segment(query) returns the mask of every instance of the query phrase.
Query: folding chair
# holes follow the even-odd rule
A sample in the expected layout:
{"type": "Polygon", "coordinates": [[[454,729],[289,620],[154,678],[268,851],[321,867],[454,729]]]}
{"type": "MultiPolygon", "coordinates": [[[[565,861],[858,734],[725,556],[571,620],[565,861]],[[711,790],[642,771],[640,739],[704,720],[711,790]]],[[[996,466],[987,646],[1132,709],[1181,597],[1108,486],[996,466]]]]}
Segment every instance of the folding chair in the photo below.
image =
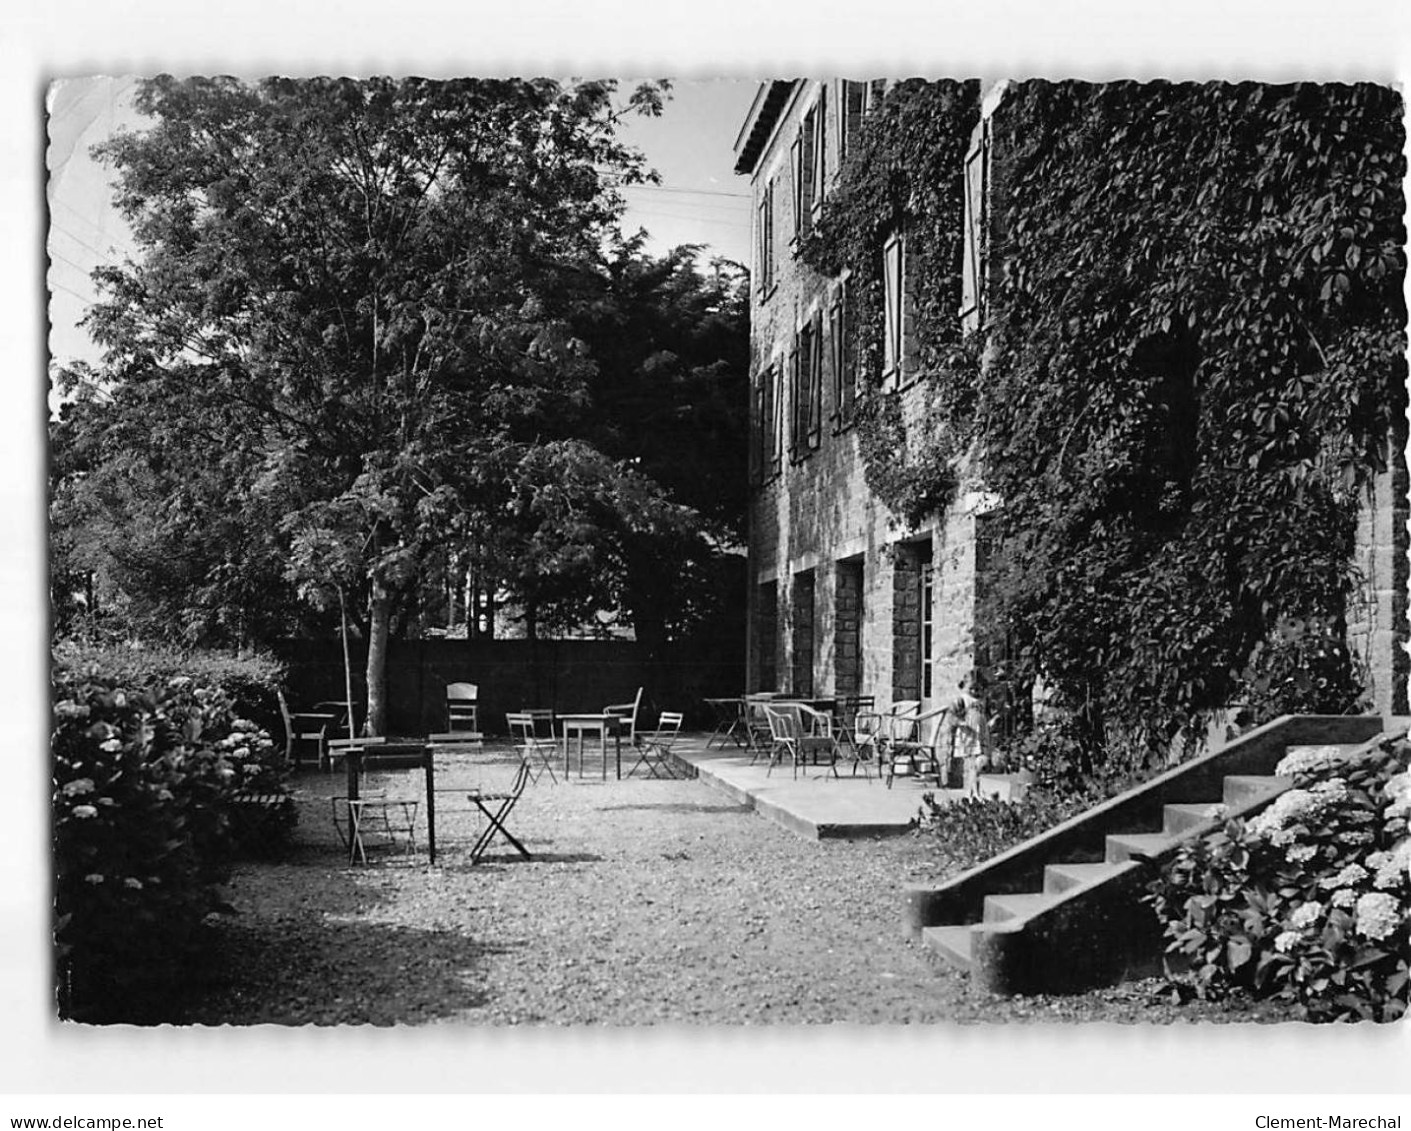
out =
{"type": "Polygon", "coordinates": [[[511,844],[527,860],[532,855],[506,827],[506,822],[523,792],[529,778],[529,762],[521,760],[510,792],[486,792],[479,790],[470,791],[467,795],[469,799],[488,820],[488,824],[472,847],[470,857],[472,864],[478,862],[484,854],[497,833],[511,844]]]}
{"type": "Polygon", "coordinates": [[[516,750],[522,762],[529,766],[529,781],[536,782],[546,770],[556,785],[557,781],[552,764],[559,751],[558,745],[551,734],[548,738],[538,735],[535,718],[529,712],[507,713],[506,718],[516,750]],[[541,764],[537,769],[531,764],[536,757],[541,764]]]}
{"type": "MultiPolygon", "coordinates": [[[[361,785],[367,774],[369,758],[375,758],[379,747],[386,742],[385,738],[373,738],[333,740],[330,744],[330,762],[334,756],[346,758],[356,755],[360,764],[348,763],[349,791],[330,798],[334,827],[349,854],[349,863],[367,863],[366,841],[369,833],[381,833],[392,846],[404,837],[408,856],[415,853],[415,825],[420,803],[418,798],[394,795],[387,789],[366,790],[361,785]]],[[[407,755],[398,752],[395,756],[396,764],[406,765],[407,755]]]]}
{"type": "Polygon", "coordinates": [[[282,690],[277,690],[277,700],[286,732],[286,763],[295,768],[299,766],[298,747],[299,743],[313,743],[316,755],[316,763],[323,767],[325,760],[325,745],[328,730],[337,719],[333,714],[291,711],[282,690]]]}
{"type": "Polygon", "coordinates": [[[651,777],[658,777],[657,769],[663,770],[662,776],[674,779],[678,777],[671,749],[679,734],[684,715],[679,712],[661,712],[656,731],[641,733],[640,738],[640,753],[637,761],[626,775],[630,778],[638,766],[646,766],[651,777]]]}
{"type": "Polygon", "coordinates": [[[636,726],[644,689],[639,687],[633,702],[606,706],[602,714],[612,716],[617,720],[618,734],[626,737],[631,746],[637,745],[636,726]]]}
{"type": "Polygon", "coordinates": [[[478,685],[466,682],[455,682],[446,685],[447,723],[447,732],[463,731],[479,732],[478,711],[478,685]]]}
{"type": "Polygon", "coordinates": [[[843,696],[836,699],[834,705],[834,732],[840,751],[845,744],[852,757],[852,774],[854,777],[860,765],[866,778],[870,782],[868,762],[876,759],[875,741],[878,730],[874,696],[843,696]]]}

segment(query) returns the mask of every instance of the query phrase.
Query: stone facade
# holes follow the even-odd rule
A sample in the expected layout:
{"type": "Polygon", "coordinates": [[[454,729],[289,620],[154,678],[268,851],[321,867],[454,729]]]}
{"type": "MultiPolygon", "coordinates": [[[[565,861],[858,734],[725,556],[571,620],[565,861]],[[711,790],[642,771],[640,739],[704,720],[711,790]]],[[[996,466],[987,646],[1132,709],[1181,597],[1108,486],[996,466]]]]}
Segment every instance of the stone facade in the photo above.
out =
{"type": "MultiPolygon", "coordinates": [[[[772,432],[777,457],[756,455],[757,483],[750,510],[749,687],[815,696],[873,694],[880,708],[900,699],[924,698],[937,706],[950,701],[975,662],[974,518],[963,503],[922,529],[904,529],[865,485],[857,437],[839,406],[830,317],[841,283],[814,273],[795,255],[796,140],[806,133],[824,153],[823,196],[836,178],[843,84],[832,82],[764,83],[744,129],[737,170],[750,175],[756,223],[750,369],[756,383],[754,427],[772,432]],[[814,439],[792,444],[799,392],[790,378],[792,358],[810,327],[823,333],[808,346],[821,350],[821,400],[814,439]],[[931,613],[926,644],[922,638],[922,561],[930,562],[931,613]],[[762,240],[772,227],[772,271],[765,267],[762,240]],[[777,400],[772,412],[761,404],[759,383],[772,377],[763,395],[777,400]],[[930,693],[923,695],[922,660],[930,659],[930,693]]],[[[923,390],[902,379],[903,412],[914,421],[924,409],[923,390]]]]}

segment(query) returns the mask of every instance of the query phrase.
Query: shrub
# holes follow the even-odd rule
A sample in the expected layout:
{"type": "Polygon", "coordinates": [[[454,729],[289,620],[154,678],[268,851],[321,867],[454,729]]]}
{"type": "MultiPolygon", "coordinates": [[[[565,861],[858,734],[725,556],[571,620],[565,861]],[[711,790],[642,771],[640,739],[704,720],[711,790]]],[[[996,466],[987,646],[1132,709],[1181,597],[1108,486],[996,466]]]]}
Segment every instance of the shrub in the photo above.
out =
{"type": "Polygon", "coordinates": [[[1053,793],[1043,790],[1031,790],[1018,801],[968,797],[948,802],[937,802],[932,792],[923,793],[918,825],[921,832],[935,837],[960,868],[967,868],[1054,827],[1091,805],[1094,798],[1080,793],[1053,793]]]}
{"type": "Polygon", "coordinates": [[[131,688],[91,667],[75,669],[58,665],[53,676],[54,718],[52,739],[56,938],[62,1014],[99,1020],[131,1015],[132,1008],[172,979],[189,953],[202,919],[220,904],[217,885],[227,876],[232,854],[229,800],[238,790],[279,791],[280,771],[272,761],[273,742],[255,723],[236,714],[231,698],[220,688],[201,686],[187,676],[176,677],[160,688],[131,688]]]}
{"type": "Polygon", "coordinates": [[[283,662],[261,653],[238,656],[212,651],[186,651],[162,645],[95,645],[65,639],[54,646],[54,662],[68,670],[95,670],[121,687],[159,692],[174,679],[189,678],[197,687],[220,688],[231,700],[241,716],[252,719],[274,734],[279,730],[280,720],[276,694],[286,674],[283,662]]]}
{"type": "Polygon", "coordinates": [[[1370,755],[1350,760],[1333,747],[1289,756],[1278,771],[1294,775],[1296,785],[1250,821],[1231,820],[1220,830],[1184,848],[1153,885],[1149,899],[1166,924],[1167,950],[1177,983],[1206,998],[1220,998],[1237,989],[1294,1002],[1307,1020],[1394,1020],[1406,1012],[1408,975],[1408,920],[1411,916],[1411,841],[1406,832],[1411,807],[1411,749],[1404,739],[1385,742],[1370,755]]]}

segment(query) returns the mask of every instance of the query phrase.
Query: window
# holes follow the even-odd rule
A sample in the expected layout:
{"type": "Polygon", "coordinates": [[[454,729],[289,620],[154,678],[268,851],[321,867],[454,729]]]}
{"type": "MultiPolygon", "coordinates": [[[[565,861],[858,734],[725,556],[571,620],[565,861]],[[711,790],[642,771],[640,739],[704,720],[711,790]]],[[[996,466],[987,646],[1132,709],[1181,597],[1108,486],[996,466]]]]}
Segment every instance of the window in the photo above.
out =
{"type": "Polygon", "coordinates": [[[850,426],[854,418],[858,393],[857,382],[857,364],[848,279],[844,278],[839,284],[830,312],[830,340],[832,351],[833,396],[835,431],[841,431],[850,426]]]}
{"type": "Polygon", "coordinates": [[[766,185],[761,196],[758,213],[757,234],[758,243],[757,254],[759,284],[762,297],[767,297],[774,287],[774,207],[775,185],[772,178],[766,185]]]}
{"type": "Polygon", "coordinates": [[[964,175],[964,245],[962,269],[962,327],[967,332],[976,329],[983,323],[985,300],[985,280],[987,272],[987,234],[986,229],[989,185],[989,136],[987,120],[978,126],[965,160],[964,175]]]}
{"type": "Polygon", "coordinates": [[[885,241],[883,253],[884,311],[885,322],[884,335],[883,380],[889,384],[900,385],[905,380],[906,360],[906,330],[908,297],[906,293],[906,251],[904,234],[894,233],[885,241]]]}
{"type": "Polygon", "coordinates": [[[791,691],[793,695],[808,698],[814,694],[814,624],[816,588],[814,571],[810,569],[794,575],[792,590],[792,644],[791,691]]]}
{"type": "Polygon", "coordinates": [[[820,87],[818,97],[814,104],[802,117],[799,132],[791,148],[793,180],[793,202],[794,234],[796,238],[809,232],[823,200],[825,171],[824,143],[826,114],[825,109],[825,87],[820,87]]]}
{"type": "Polygon", "coordinates": [[[779,368],[772,365],[758,373],[753,391],[752,421],[754,428],[750,456],[751,481],[757,486],[780,471],[780,428],[779,423],[780,407],[779,368]]]}
{"type": "Polygon", "coordinates": [[[803,459],[819,446],[821,431],[822,363],[821,316],[815,314],[799,329],[794,350],[790,357],[791,396],[792,410],[790,455],[796,461],[803,459]]]}
{"type": "Polygon", "coordinates": [[[856,147],[863,118],[869,109],[881,97],[881,89],[876,82],[864,82],[841,80],[838,87],[837,130],[838,145],[837,160],[839,170],[846,156],[856,147]]]}

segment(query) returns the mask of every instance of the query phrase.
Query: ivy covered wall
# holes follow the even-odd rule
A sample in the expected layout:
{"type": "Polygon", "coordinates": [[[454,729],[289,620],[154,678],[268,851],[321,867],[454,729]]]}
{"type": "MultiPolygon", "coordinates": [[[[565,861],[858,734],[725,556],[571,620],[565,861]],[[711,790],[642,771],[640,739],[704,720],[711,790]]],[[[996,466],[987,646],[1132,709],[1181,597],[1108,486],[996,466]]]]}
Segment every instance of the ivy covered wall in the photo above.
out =
{"type": "MultiPolygon", "coordinates": [[[[1156,750],[1221,706],[1242,702],[1264,717],[1287,710],[1346,711],[1362,705],[1367,676],[1346,644],[1349,600],[1361,581],[1354,552],[1358,517],[1371,485],[1404,459],[1400,428],[1406,408],[1402,98],[1376,85],[1010,83],[989,120],[988,192],[976,215],[977,252],[988,266],[986,317],[977,332],[962,335],[959,315],[965,243],[965,158],[980,118],[980,91],[974,83],[897,83],[872,113],[802,254],[819,273],[851,272],[863,372],[873,388],[859,415],[858,439],[870,489],[905,523],[951,504],[967,465],[1001,498],[985,617],[1010,636],[1011,675],[1023,682],[1039,673],[1074,714],[1078,736],[1088,749],[1156,750]],[[881,387],[881,238],[901,224],[907,231],[914,343],[926,384],[925,413],[908,421],[881,387]]],[[[1394,635],[1405,642],[1404,601],[1394,635]]]]}

